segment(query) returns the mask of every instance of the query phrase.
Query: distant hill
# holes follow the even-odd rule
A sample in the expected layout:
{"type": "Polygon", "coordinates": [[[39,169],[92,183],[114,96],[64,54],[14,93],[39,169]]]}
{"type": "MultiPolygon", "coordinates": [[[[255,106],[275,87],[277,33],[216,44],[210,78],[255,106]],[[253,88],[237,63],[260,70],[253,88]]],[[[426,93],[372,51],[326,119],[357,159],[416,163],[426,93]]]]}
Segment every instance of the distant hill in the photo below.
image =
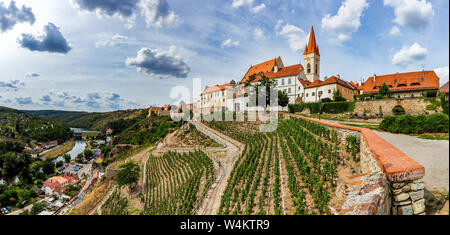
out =
{"type": "Polygon", "coordinates": [[[69,111],[47,110],[32,111],[30,110],[23,110],[23,112],[45,119],[55,121],[61,122],[69,126],[73,127],[91,129],[96,130],[100,130],[104,128],[109,123],[116,120],[121,119],[129,119],[137,116],[142,112],[139,110],[131,110],[119,111],[100,113],[93,113],[83,112],[69,111]]]}
{"type": "Polygon", "coordinates": [[[41,142],[56,140],[63,142],[72,137],[73,135],[68,126],[58,121],[47,120],[23,111],[0,106],[0,139],[5,140],[9,140],[24,141],[28,143],[31,139],[41,142]]]}

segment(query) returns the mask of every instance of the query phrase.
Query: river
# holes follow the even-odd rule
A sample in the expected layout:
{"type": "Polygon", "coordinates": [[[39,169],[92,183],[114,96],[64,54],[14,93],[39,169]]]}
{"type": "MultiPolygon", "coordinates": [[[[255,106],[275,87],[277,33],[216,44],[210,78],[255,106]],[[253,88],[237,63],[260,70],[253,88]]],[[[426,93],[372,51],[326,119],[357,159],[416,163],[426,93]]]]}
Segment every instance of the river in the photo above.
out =
{"type": "MultiPolygon", "coordinates": [[[[75,159],[78,155],[78,154],[83,153],[87,146],[87,145],[86,141],[77,141],[76,140],[75,145],[69,152],[66,153],[69,154],[71,156],[71,160],[75,159]]],[[[61,161],[65,162],[64,158],[61,156],[54,160],[55,163],[59,161],[61,161]]]]}

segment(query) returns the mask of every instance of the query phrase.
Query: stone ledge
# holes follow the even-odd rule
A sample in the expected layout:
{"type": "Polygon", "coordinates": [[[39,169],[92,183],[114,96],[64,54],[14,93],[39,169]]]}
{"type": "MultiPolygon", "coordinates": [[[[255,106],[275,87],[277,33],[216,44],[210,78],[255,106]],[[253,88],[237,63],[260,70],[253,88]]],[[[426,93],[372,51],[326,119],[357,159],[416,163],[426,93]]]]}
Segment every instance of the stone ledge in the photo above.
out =
{"type": "Polygon", "coordinates": [[[418,179],[424,177],[425,173],[425,169],[422,165],[410,158],[404,153],[379,136],[370,129],[348,126],[324,122],[316,119],[309,118],[294,114],[282,112],[282,114],[293,116],[311,121],[331,127],[356,131],[360,132],[364,138],[370,150],[384,172],[387,178],[391,182],[398,182],[418,179]]]}

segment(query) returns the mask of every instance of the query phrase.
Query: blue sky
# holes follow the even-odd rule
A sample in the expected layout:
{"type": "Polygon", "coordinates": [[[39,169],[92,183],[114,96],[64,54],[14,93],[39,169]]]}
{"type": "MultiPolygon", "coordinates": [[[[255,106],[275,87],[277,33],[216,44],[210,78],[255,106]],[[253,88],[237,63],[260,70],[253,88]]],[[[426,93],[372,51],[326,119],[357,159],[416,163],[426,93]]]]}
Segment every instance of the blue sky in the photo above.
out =
{"type": "Polygon", "coordinates": [[[170,99],[171,88],[178,86],[192,88],[194,79],[200,78],[203,86],[224,83],[233,80],[239,81],[251,65],[280,56],[286,65],[303,63],[303,50],[313,24],[321,54],[321,78],[338,74],[345,80],[353,81],[364,80],[371,75],[422,70],[436,70],[443,84],[449,80],[449,2],[445,0],[295,0],[278,1],[258,0],[31,0],[0,0],[0,91],[0,105],[21,109],[46,109],[100,111],[145,107],[176,102],[170,99]]]}

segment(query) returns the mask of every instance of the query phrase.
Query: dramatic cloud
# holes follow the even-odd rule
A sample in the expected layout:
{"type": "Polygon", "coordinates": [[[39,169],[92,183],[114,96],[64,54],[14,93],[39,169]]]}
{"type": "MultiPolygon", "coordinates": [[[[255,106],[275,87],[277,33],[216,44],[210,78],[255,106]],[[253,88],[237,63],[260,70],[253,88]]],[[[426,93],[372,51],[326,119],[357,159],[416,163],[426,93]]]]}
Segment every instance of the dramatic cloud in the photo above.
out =
{"type": "Polygon", "coordinates": [[[394,22],[402,26],[407,26],[412,28],[416,30],[421,30],[426,28],[430,23],[434,15],[434,11],[431,3],[424,0],[384,0],[384,6],[390,6],[394,8],[395,17],[394,22]]]}
{"type": "Polygon", "coordinates": [[[24,105],[33,104],[32,99],[31,97],[19,97],[15,98],[16,102],[20,105],[24,105]]]}
{"type": "Polygon", "coordinates": [[[250,12],[255,14],[260,12],[262,10],[266,8],[266,5],[263,3],[259,5],[252,8],[251,8],[250,12]]]}
{"type": "Polygon", "coordinates": [[[49,95],[45,95],[43,96],[39,99],[43,102],[47,103],[52,101],[51,97],[49,95]]]}
{"type": "Polygon", "coordinates": [[[241,44],[240,43],[239,41],[234,41],[230,38],[231,39],[228,39],[222,42],[221,47],[224,48],[237,47],[241,44]]]}
{"type": "Polygon", "coordinates": [[[434,70],[437,75],[440,79],[441,83],[444,82],[444,83],[448,81],[449,81],[449,66],[445,66],[445,67],[438,68],[434,70]]]}
{"type": "Polygon", "coordinates": [[[38,73],[28,73],[24,75],[27,77],[38,77],[41,75],[38,73]]]}
{"type": "Polygon", "coordinates": [[[97,48],[100,47],[106,47],[110,46],[112,47],[118,45],[134,45],[136,44],[136,40],[119,34],[103,33],[101,33],[96,35],[99,39],[95,44],[97,48]]]}
{"type": "Polygon", "coordinates": [[[98,14],[110,16],[119,16],[125,18],[130,17],[134,14],[140,0],[74,0],[75,5],[82,9],[93,12],[97,12],[98,14]]]}
{"type": "Polygon", "coordinates": [[[24,87],[25,85],[24,83],[19,80],[12,80],[8,82],[6,82],[0,81],[0,88],[7,88],[5,89],[10,90],[17,91],[20,87],[24,87]]]}
{"type": "Polygon", "coordinates": [[[254,37],[257,39],[263,40],[265,39],[264,32],[261,28],[255,28],[254,31],[254,37]]]}
{"type": "Polygon", "coordinates": [[[286,38],[288,42],[291,49],[295,51],[303,50],[308,41],[309,34],[305,32],[305,31],[298,27],[293,25],[288,24],[283,27],[281,31],[277,33],[277,34],[286,38]]]}
{"type": "Polygon", "coordinates": [[[11,1],[9,7],[5,7],[7,6],[2,2],[0,2],[0,29],[2,33],[12,29],[16,24],[21,23],[27,22],[31,24],[31,25],[34,24],[35,20],[35,16],[32,11],[32,9],[28,7],[22,6],[21,10],[15,5],[15,1],[11,1]]]}
{"type": "Polygon", "coordinates": [[[125,62],[127,66],[131,66],[136,67],[139,72],[143,72],[147,74],[152,75],[163,77],[169,77],[186,78],[190,71],[190,67],[186,63],[181,57],[180,55],[176,54],[176,47],[171,45],[169,51],[165,51],[158,49],[143,48],[137,52],[137,57],[133,58],[127,58],[125,62]]]}
{"type": "Polygon", "coordinates": [[[255,0],[233,0],[232,5],[233,8],[238,8],[244,5],[252,5],[254,1],[255,0]]]}
{"type": "Polygon", "coordinates": [[[337,15],[333,16],[327,14],[322,20],[322,28],[330,32],[335,35],[338,42],[343,42],[351,39],[351,35],[358,30],[361,25],[360,19],[363,13],[363,11],[369,7],[369,4],[364,0],[345,0],[339,9],[337,15]]]}
{"type": "Polygon", "coordinates": [[[393,26],[390,32],[390,35],[397,36],[401,34],[401,33],[400,29],[396,26],[393,26]]]}
{"type": "Polygon", "coordinates": [[[157,27],[176,27],[181,21],[178,16],[171,10],[166,0],[142,0],[140,4],[142,9],[142,14],[144,15],[147,26],[155,25],[157,27]]]}
{"type": "Polygon", "coordinates": [[[392,60],[392,64],[397,66],[404,67],[413,64],[426,58],[427,54],[428,54],[428,50],[417,43],[414,43],[414,44],[408,47],[409,46],[403,46],[401,50],[395,53],[392,60]]]}
{"type": "Polygon", "coordinates": [[[148,26],[154,25],[156,27],[175,27],[181,22],[178,15],[175,14],[170,8],[166,0],[74,0],[77,7],[88,11],[95,12],[99,15],[105,15],[111,17],[116,16],[122,19],[127,19],[129,24],[133,25],[137,14],[141,12],[148,26]]]}
{"type": "Polygon", "coordinates": [[[31,51],[37,51],[54,53],[58,53],[67,54],[72,48],[57,27],[53,23],[49,23],[44,27],[44,31],[43,35],[36,37],[30,34],[22,34],[20,38],[17,40],[21,47],[29,49],[31,51]]]}

